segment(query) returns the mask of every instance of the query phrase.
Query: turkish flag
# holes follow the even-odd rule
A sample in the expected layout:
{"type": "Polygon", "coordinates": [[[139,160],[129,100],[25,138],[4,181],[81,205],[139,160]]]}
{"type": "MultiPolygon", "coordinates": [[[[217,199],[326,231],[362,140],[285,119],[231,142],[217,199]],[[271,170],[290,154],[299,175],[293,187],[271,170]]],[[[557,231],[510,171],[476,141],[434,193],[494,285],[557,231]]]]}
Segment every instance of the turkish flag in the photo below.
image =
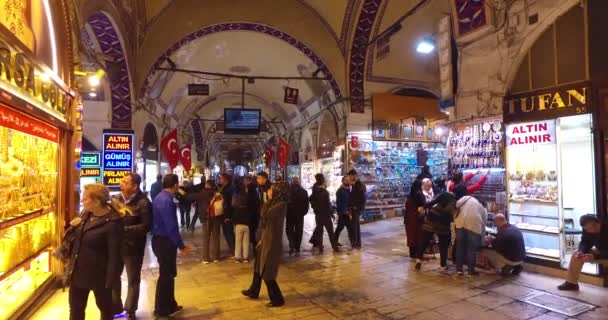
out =
{"type": "Polygon", "coordinates": [[[178,163],[180,156],[178,152],[178,142],[177,129],[173,129],[170,133],[161,140],[161,147],[164,154],[172,170],[178,165],[178,163]]]}
{"type": "Polygon", "coordinates": [[[290,147],[286,141],[281,137],[279,140],[278,151],[278,159],[277,157],[279,167],[283,169],[286,165],[288,161],[289,155],[289,151],[290,147]]]}
{"type": "Polygon", "coordinates": [[[190,171],[192,165],[191,150],[191,144],[185,144],[181,149],[179,154],[180,156],[180,161],[186,171],[190,171]]]}
{"type": "Polygon", "coordinates": [[[266,164],[269,168],[270,167],[272,163],[273,152],[271,147],[270,146],[266,146],[265,150],[265,154],[266,160],[265,158],[266,164]]]}

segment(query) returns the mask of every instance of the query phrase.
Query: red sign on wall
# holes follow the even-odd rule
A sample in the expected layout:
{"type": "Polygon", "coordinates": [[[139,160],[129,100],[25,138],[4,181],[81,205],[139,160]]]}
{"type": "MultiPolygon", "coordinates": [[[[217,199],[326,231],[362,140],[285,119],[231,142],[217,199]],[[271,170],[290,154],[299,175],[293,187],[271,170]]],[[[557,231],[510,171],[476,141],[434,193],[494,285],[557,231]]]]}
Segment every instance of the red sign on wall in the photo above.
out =
{"type": "Polygon", "coordinates": [[[0,103],[0,126],[12,129],[41,138],[57,143],[59,142],[59,132],[58,128],[54,127],[16,111],[0,103]]]}

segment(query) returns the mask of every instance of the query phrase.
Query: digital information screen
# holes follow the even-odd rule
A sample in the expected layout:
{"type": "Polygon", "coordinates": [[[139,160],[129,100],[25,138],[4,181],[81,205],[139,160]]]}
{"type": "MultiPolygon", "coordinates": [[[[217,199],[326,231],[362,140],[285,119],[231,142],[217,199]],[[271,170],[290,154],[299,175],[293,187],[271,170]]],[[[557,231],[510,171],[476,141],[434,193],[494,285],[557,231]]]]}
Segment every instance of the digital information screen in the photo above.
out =
{"type": "Polygon", "coordinates": [[[81,165],[80,175],[81,177],[94,178],[101,177],[101,154],[98,152],[82,152],[80,161],[81,165]]]}
{"type": "Polygon", "coordinates": [[[257,109],[225,109],[225,130],[230,131],[242,131],[240,130],[249,131],[258,131],[260,127],[261,110],[257,109]]]}
{"type": "Polygon", "coordinates": [[[134,130],[119,130],[105,129],[103,133],[103,183],[108,186],[118,186],[122,178],[128,173],[133,171],[133,156],[134,130]]]}

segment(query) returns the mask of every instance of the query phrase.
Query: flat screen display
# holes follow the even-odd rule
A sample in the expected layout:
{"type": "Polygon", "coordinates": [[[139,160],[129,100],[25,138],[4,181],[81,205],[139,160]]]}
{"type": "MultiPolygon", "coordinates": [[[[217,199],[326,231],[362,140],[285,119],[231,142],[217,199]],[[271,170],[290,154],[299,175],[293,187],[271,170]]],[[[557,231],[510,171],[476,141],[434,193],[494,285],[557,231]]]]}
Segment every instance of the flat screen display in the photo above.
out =
{"type": "Polygon", "coordinates": [[[256,134],[260,132],[261,110],[259,109],[251,109],[229,108],[225,108],[224,111],[224,130],[226,133],[243,134],[256,134]]]}

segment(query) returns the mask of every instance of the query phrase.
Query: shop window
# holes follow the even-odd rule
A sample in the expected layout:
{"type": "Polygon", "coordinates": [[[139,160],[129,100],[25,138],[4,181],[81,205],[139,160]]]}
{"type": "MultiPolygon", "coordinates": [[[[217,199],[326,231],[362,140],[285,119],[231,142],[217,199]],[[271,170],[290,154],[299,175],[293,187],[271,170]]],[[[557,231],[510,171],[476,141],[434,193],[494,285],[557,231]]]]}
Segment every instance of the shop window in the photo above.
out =
{"type": "MultiPolygon", "coordinates": [[[[595,191],[594,150],[592,129],[592,115],[586,114],[541,121],[511,124],[507,126],[507,173],[509,178],[508,187],[508,210],[511,222],[519,227],[523,232],[528,256],[559,262],[562,267],[567,268],[572,255],[577,249],[583,233],[578,222],[580,217],[585,214],[595,214],[595,191]]],[[[590,274],[598,274],[597,265],[587,264],[583,271],[590,274]]]]}

